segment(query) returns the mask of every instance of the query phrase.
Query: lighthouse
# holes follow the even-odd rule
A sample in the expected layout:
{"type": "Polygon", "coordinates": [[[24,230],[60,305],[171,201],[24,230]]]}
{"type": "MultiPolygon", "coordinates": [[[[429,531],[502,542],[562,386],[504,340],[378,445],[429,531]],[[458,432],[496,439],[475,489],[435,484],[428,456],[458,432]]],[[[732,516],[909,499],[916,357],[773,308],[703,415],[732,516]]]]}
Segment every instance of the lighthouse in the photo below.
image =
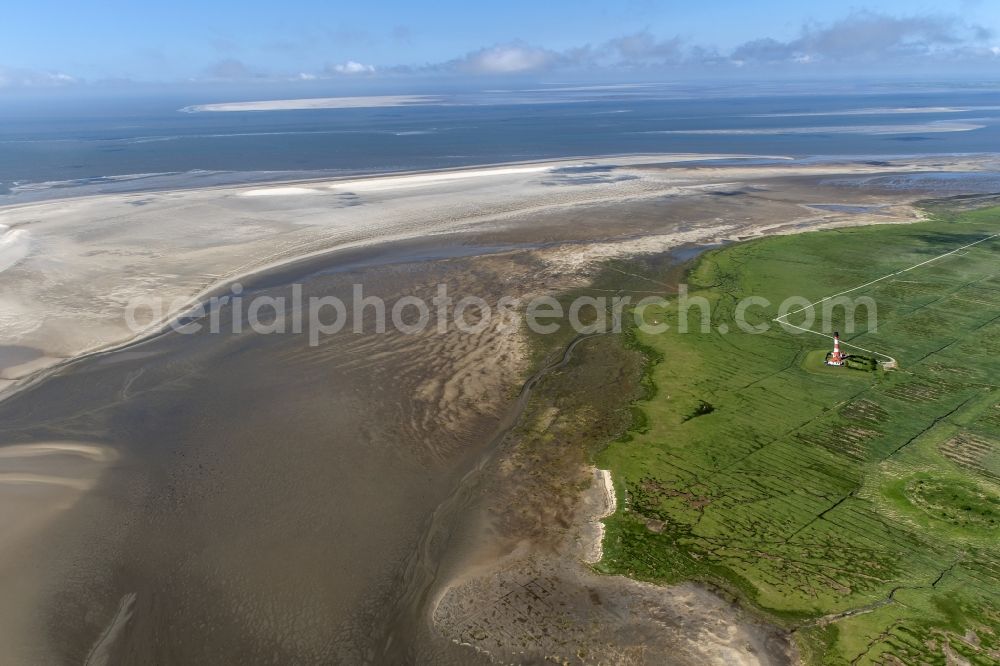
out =
{"type": "Polygon", "coordinates": [[[840,350],[840,345],[839,332],[834,332],[834,348],[832,353],[827,357],[826,364],[832,366],[842,366],[844,363],[844,357],[840,350]]]}

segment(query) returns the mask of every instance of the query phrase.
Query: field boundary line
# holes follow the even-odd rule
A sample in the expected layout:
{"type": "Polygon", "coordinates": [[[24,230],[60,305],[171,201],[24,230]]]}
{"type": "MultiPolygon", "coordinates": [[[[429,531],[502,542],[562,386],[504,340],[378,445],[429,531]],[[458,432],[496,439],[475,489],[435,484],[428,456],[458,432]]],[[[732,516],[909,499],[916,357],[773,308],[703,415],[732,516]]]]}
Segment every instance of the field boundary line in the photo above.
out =
{"type": "MultiPolygon", "coordinates": [[[[992,239],[1000,237],[1000,233],[996,233],[950,251],[881,277],[850,289],[826,297],[780,316],[772,319],[774,322],[833,340],[834,336],[792,324],[784,320],[790,316],[807,310],[828,301],[864,288],[885,280],[913,270],[938,260],[992,239]]],[[[841,340],[843,346],[852,348],[887,359],[893,363],[897,360],[888,355],[861,347],[841,340]]]]}
{"type": "MultiPolygon", "coordinates": [[[[882,353],[871,350],[840,340],[840,346],[849,347],[887,359],[892,362],[897,361],[892,357],[882,353]]],[[[787,322],[780,322],[782,325],[787,326],[806,332],[812,333],[832,340],[834,336],[791,324],[787,322]]]]}
{"type": "Polygon", "coordinates": [[[1000,237],[1000,233],[996,233],[976,241],[903,269],[876,279],[858,286],[821,299],[772,320],[781,323],[788,323],[781,320],[827,301],[872,285],[887,279],[910,271],[979,244],[988,240],[995,238],[1000,237]]]}

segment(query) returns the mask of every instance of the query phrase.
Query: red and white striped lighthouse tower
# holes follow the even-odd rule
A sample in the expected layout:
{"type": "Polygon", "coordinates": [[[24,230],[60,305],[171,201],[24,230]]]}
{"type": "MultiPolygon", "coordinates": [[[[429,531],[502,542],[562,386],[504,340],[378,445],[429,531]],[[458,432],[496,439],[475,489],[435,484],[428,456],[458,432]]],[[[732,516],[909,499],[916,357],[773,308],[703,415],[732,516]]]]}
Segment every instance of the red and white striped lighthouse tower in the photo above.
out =
{"type": "Polygon", "coordinates": [[[843,366],[844,358],[840,350],[839,332],[834,332],[834,347],[833,351],[827,360],[827,364],[833,366],[843,366]]]}

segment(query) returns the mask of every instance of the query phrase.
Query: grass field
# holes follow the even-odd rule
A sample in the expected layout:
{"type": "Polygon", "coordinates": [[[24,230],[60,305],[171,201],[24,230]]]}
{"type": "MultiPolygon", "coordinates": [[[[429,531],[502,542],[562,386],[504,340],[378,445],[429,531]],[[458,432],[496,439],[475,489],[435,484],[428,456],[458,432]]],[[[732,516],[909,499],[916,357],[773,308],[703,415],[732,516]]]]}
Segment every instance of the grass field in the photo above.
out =
{"type": "MultiPolygon", "coordinates": [[[[651,395],[636,406],[642,412],[633,431],[598,455],[598,464],[613,471],[621,509],[608,520],[602,570],[662,582],[696,579],[714,582],[793,630],[805,662],[821,664],[998,664],[1000,655],[1000,239],[992,239],[850,294],[871,297],[877,303],[877,330],[868,330],[865,309],[856,310],[853,334],[839,309],[830,324],[847,342],[895,357],[900,368],[870,372],[827,367],[821,363],[830,342],[810,333],[791,334],[775,323],[776,304],[792,295],[814,302],[1000,232],[1000,208],[949,213],[938,210],[929,221],[911,225],[875,226],[761,239],[714,250],[700,258],[688,277],[692,293],[710,300],[712,333],[675,333],[679,316],[675,305],[647,310],[646,317],[673,325],[659,336],[631,330],[630,343],[654,359],[651,395]],[[738,329],[733,315],[740,298],[762,295],[775,305],[749,308],[747,323],[771,325],[766,333],[750,334],[738,329]]],[[[687,313],[695,332],[699,310],[687,313]]],[[[805,312],[787,318],[802,326],[805,312]]]]}

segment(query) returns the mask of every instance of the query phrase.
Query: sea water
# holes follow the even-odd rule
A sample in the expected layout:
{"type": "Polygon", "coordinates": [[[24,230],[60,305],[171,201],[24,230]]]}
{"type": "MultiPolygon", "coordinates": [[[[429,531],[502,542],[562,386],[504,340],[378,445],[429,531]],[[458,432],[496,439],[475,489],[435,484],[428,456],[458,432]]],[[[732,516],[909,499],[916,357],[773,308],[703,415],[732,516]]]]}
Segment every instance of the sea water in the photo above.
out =
{"type": "MultiPolygon", "coordinates": [[[[444,93],[428,105],[277,111],[187,113],[180,109],[191,104],[232,101],[220,92],[213,97],[202,91],[155,96],[102,95],[76,98],[72,95],[12,101],[0,107],[0,204],[70,195],[453,167],[567,157],[682,152],[757,155],[756,164],[774,157],[859,156],[875,159],[901,155],[975,153],[1000,151],[1000,93],[990,90],[873,90],[819,94],[701,88],[691,90],[648,85],[637,87],[583,88],[559,87],[444,93]]],[[[266,90],[256,92],[258,100],[273,97],[266,90]]]]}

